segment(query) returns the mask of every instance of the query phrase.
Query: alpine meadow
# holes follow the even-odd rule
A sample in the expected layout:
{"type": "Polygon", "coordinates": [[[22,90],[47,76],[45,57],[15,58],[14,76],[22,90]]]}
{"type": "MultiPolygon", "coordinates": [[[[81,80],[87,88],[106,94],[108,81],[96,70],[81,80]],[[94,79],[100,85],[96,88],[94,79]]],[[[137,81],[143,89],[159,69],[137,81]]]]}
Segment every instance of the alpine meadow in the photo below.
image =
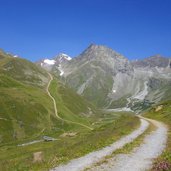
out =
{"type": "Polygon", "coordinates": [[[171,171],[171,46],[171,2],[167,0],[126,0],[61,0],[31,0],[27,1],[15,0],[0,0],[0,19],[1,23],[0,32],[0,162],[0,171],[171,171]]]}

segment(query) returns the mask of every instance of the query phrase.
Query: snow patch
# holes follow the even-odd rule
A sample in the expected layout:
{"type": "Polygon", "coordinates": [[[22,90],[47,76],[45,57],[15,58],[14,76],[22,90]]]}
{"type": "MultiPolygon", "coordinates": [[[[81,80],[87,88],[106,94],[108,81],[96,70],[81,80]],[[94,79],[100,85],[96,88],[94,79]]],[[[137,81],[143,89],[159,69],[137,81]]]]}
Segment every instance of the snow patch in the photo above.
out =
{"type": "Polygon", "coordinates": [[[61,53],[61,56],[65,57],[65,59],[69,60],[73,59],[71,57],[64,53],[61,53]]]}
{"type": "Polygon", "coordinates": [[[64,71],[59,71],[61,72],[60,75],[61,77],[64,73],[64,71]]]}
{"type": "Polygon", "coordinates": [[[58,69],[60,72],[60,76],[63,76],[64,74],[64,70],[63,72],[62,67],[63,66],[59,65],[58,69]]]}
{"type": "Polygon", "coordinates": [[[116,93],[116,90],[112,90],[113,93],[116,93]]]}
{"type": "Polygon", "coordinates": [[[56,61],[55,60],[45,59],[44,62],[45,63],[49,65],[54,65],[56,61]]]}
{"type": "Polygon", "coordinates": [[[17,55],[12,56],[15,58],[16,58],[19,56],[17,55]]]}
{"type": "Polygon", "coordinates": [[[60,53],[59,56],[59,60],[61,63],[64,59],[70,61],[72,58],[66,54],[62,53],[60,53]]]}

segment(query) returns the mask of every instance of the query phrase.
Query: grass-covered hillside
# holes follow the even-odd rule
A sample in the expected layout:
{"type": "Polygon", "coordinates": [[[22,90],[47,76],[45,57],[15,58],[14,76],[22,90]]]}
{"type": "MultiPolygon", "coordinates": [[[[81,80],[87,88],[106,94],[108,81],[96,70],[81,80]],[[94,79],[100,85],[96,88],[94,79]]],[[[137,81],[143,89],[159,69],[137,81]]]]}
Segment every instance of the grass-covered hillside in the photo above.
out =
{"type": "Polygon", "coordinates": [[[40,67],[37,66],[31,62],[27,60],[20,58],[15,58],[12,56],[2,51],[0,51],[0,73],[10,77],[16,80],[26,84],[31,85],[42,88],[45,87],[48,81],[48,76],[47,72],[40,67]]]}
{"type": "MultiPolygon", "coordinates": [[[[15,58],[10,55],[3,53],[5,52],[0,51],[0,114],[0,144],[13,142],[26,139],[37,136],[41,134],[46,134],[52,131],[61,127],[65,124],[70,125],[61,121],[57,119],[54,113],[54,108],[52,100],[47,94],[46,89],[49,79],[50,79],[48,74],[46,71],[32,63],[24,59],[19,58],[15,58]]],[[[55,98],[57,102],[57,107],[59,110],[59,115],[64,118],[85,123],[85,124],[89,124],[89,120],[87,116],[93,114],[92,105],[90,105],[82,98],[75,93],[70,90],[66,88],[56,79],[55,79],[50,86],[51,93],[55,98]]]]}
{"type": "Polygon", "coordinates": [[[23,59],[13,57],[2,52],[0,54],[0,106],[1,104],[0,111],[0,142],[1,144],[5,143],[9,143],[13,141],[29,138],[38,134],[44,131],[45,125],[47,130],[50,130],[52,126],[51,119],[56,117],[53,114],[53,106],[47,94],[44,89],[48,81],[48,75],[45,71],[40,68],[38,68],[30,62],[23,59]]]}
{"type": "Polygon", "coordinates": [[[78,95],[70,89],[64,86],[55,76],[50,83],[50,75],[44,70],[32,63],[26,60],[12,57],[12,56],[0,51],[0,126],[0,170],[6,171],[13,170],[21,171],[34,170],[47,170],[59,164],[101,148],[109,144],[134,130],[139,124],[138,118],[131,114],[111,113],[105,113],[96,109],[93,105],[88,102],[82,97],[78,95]],[[17,146],[26,143],[32,142],[36,140],[40,141],[44,135],[52,137],[57,140],[49,142],[42,141],[34,144],[23,146],[17,146]],[[54,98],[58,116],[55,113],[53,100],[50,95],[54,98]],[[37,153],[41,154],[39,161],[34,157],[37,153]],[[50,94],[48,94],[47,89],[48,84],[50,94]]]}
{"type": "MultiPolygon", "coordinates": [[[[92,126],[95,130],[91,131],[82,127],[76,127],[76,125],[71,130],[71,125],[63,123],[64,130],[55,129],[51,132],[50,136],[56,138],[56,141],[44,142],[36,143],[31,145],[25,146],[20,147],[12,145],[4,145],[0,147],[0,170],[7,171],[31,171],[29,170],[38,171],[47,171],[52,168],[62,163],[64,163],[74,158],[77,158],[95,150],[100,149],[110,144],[119,139],[123,136],[128,134],[139,126],[139,119],[131,114],[124,114],[119,113],[111,114],[107,113],[102,115],[92,126]],[[40,161],[35,161],[34,155],[37,153],[41,153],[40,161]]],[[[56,125],[56,128],[59,128],[59,125],[56,125]]]]}
{"type": "MultiPolygon", "coordinates": [[[[168,136],[168,140],[167,147],[163,154],[157,160],[154,167],[158,171],[160,171],[160,168],[163,164],[161,163],[165,163],[165,164],[170,163],[170,167],[171,165],[171,100],[167,100],[169,101],[166,101],[157,105],[157,106],[152,107],[152,109],[151,109],[144,114],[146,117],[158,120],[163,122],[167,125],[169,129],[168,136]]],[[[171,170],[171,167],[170,168],[171,170]]]]}

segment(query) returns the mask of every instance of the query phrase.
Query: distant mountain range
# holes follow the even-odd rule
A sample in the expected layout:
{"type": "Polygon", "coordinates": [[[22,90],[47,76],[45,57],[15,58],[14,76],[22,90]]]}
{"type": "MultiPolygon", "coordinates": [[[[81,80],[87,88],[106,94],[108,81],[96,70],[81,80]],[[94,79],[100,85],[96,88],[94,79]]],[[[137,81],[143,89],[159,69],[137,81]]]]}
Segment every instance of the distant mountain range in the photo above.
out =
{"type": "Polygon", "coordinates": [[[0,144],[12,140],[18,140],[32,136],[44,131],[44,125],[46,125],[46,132],[53,130],[56,124],[63,129],[62,123],[54,116],[54,111],[51,100],[47,94],[46,88],[50,79],[48,73],[50,71],[54,78],[51,87],[51,92],[56,99],[56,102],[59,107],[59,115],[64,118],[68,118],[72,121],[78,121],[81,123],[91,123],[90,115],[96,113],[97,108],[116,111],[134,111],[139,112],[155,104],[165,100],[171,99],[171,58],[167,58],[157,55],[142,60],[130,61],[120,54],[105,46],[97,45],[92,44],[78,56],[73,58],[63,53],[56,56],[52,59],[45,58],[35,63],[28,61],[17,56],[6,53],[0,50],[0,101],[1,105],[0,112],[0,121],[1,125],[0,136],[0,144]]]}
{"type": "Polygon", "coordinates": [[[52,63],[48,64],[45,60],[39,61],[38,64],[52,72],[58,77],[60,78],[63,83],[73,89],[73,90],[93,103],[98,107],[103,108],[115,110],[124,110],[128,111],[133,110],[139,111],[148,107],[152,104],[157,103],[160,101],[170,98],[171,92],[171,58],[166,58],[159,55],[152,56],[143,60],[130,61],[122,55],[107,47],[99,45],[92,44],[78,56],[72,59],[68,55],[64,54],[59,54],[54,58],[50,60],[52,63]]]}
{"type": "Polygon", "coordinates": [[[21,58],[19,56],[10,54],[0,50],[0,139],[1,153],[0,170],[25,170],[34,169],[39,170],[51,168],[58,164],[59,160],[66,162],[72,158],[76,158],[97,149],[97,150],[116,140],[115,138],[126,135],[132,130],[139,125],[138,118],[133,115],[131,111],[138,113],[150,108],[156,112],[156,107],[154,105],[166,100],[167,101],[158,106],[165,109],[160,111],[160,117],[169,118],[169,108],[171,97],[171,58],[167,58],[157,55],[142,60],[130,61],[122,55],[111,49],[105,46],[92,44],[78,56],[73,58],[63,53],[61,53],[53,58],[45,58],[35,63],[29,61],[21,58]],[[44,157],[40,164],[34,162],[33,155],[41,152],[44,157]],[[45,137],[55,141],[45,143],[41,137],[45,137]],[[117,111],[128,111],[123,113],[117,111]]]}

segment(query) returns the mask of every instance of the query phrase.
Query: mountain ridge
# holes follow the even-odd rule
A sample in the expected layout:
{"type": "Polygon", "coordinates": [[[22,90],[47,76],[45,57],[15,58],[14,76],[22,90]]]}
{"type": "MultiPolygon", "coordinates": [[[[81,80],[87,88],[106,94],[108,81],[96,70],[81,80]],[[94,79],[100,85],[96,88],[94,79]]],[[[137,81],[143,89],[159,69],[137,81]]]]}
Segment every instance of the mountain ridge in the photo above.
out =
{"type": "Polygon", "coordinates": [[[163,68],[170,67],[171,65],[171,56],[169,59],[169,57],[167,58],[163,56],[158,54],[159,55],[155,55],[142,59],[144,60],[135,60],[130,62],[136,67],[158,67],[163,68]]]}
{"type": "MultiPolygon", "coordinates": [[[[52,100],[50,98],[47,93],[47,85],[50,79],[47,71],[40,66],[21,58],[16,58],[4,52],[2,54],[0,51],[0,101],[1,105],[0,112],[0,121],[1,125],[0,134],[0,144],[10,142],[21,141],[38,136],[43,135],[45,131],[49,135],[57,125],[61,129],[67,129],[72,126],[59,120],[55,117],[54,112],[52,100]]],[[[50,85],[50,90],[52,94],[56,100],[57,106],[59,106],[59,114],[62,118],[70,120],[74,122],[78,122],[86,124],[90,124],[91,120],[91,116],[95,114],[96,108],[82,97],[81,97],[72,90],[68,88],[57,78],[55,78],[50,85]],[[73,99],[77,103],[75,104],[71,103],[73,99]]],[[[78,126],[73,126],[74,128],[78,126]]]]}
{"type": "Polygon", "coordinates": [[[131,61],[129,60],[119,53],[103,45],[99,45],[91,44],[79,55],[71,60],[70,62],[64,62],[57,65],[55,64],[50,70],[57,76],[68,86],[84,97],[88,100],[94,103],[96,106],[104,108],[122,108],[127,109],[131,108],[131,110],[141,108],[146,104],[156,103],[165,98],[165,93],[169,87],[171,78],[170,71],[170,59],[158,55],[154,55],[151,57],[143,59],[145,60],[131,61]],[[159,90],[163,88],[163,94],[158,95],[156,99],[155,98],[157,92],[156,87],[157,85],[159,90]],[[163,80],[166,80],[164,84],[163,80]]]}
{"type": "Polygon", "coordinates": [[[160,55],[154,55],[143,60],[134,61],[130,61],[119,53],[105,46],[101,45],[91,44],[81,53],[76,57],[72,58],[67,55],[62,53],[50,59],[47,58],[43,60],[36,63],[36,64],[53,73],[67,86],[71,88],[78,94],[90,101],[98,107],[103,108],[117,109],[136,110],[140,107],[139,111],[143,109],[144,104],[150,105],[154,103],[158,103],[159,101],[163,100],[167,97],[166,93],[170,90],[169,88],[171,80],[171,71],[170,73],[171,65],[170,58],[166,58],[160,55]],[[44,62],[42,65],[42,61],[44,62]]]}

